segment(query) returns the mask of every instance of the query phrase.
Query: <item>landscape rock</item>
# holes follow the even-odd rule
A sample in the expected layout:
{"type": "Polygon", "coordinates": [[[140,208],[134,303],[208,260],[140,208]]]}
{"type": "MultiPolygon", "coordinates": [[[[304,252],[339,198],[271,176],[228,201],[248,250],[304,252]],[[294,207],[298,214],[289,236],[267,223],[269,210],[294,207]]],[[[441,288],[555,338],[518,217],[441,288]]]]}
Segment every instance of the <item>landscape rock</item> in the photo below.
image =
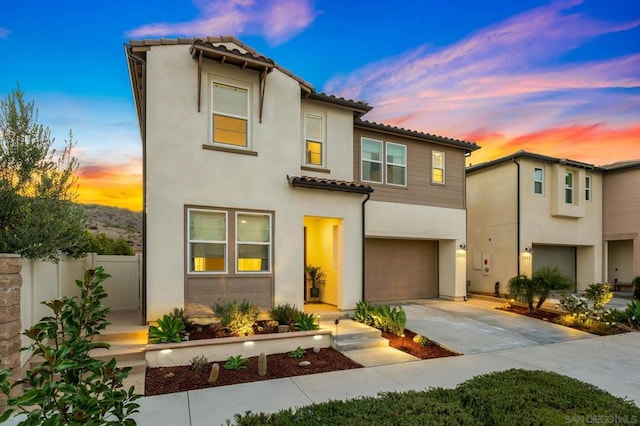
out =
{"type": "Polygon", "coordinates": [[[311,365],[311,362],[309,361],[302,361],[297,364],[301,367],[307,367],[311,365]]]}

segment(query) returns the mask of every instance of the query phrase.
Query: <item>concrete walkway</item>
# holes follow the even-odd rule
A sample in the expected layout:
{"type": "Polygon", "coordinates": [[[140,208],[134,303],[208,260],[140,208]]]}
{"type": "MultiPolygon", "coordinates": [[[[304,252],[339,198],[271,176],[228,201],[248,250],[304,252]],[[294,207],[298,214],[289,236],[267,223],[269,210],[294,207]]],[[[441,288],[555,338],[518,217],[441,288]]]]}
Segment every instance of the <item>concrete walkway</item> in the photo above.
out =
{"type": "MultiPolygon", "coordinates": [[[[139,425],[221,425],[232,419],[236,413],[253,412],[275,412],[286,408],[303,406],[314,403],[376,395],[380,392],[391,391],[422,390],[432,387],[453,387],[477,375],[514,368],[548,370],[569,376],[595,385],[617,396],[628,397],[640,406],[640,333],[628,333],[614,336],[598,337],[541,321],[495,310],[496,302],[471,299],[467,303],[432,300],[403,305],[408,317],[407,328],[425,335],[465,355],[431,360],[403,362],[351,370],[287,378],[142,398],[140,412],[134,416],[139,425]]],[[[372,351],[367,356],[375,356],[372,351]]]]}

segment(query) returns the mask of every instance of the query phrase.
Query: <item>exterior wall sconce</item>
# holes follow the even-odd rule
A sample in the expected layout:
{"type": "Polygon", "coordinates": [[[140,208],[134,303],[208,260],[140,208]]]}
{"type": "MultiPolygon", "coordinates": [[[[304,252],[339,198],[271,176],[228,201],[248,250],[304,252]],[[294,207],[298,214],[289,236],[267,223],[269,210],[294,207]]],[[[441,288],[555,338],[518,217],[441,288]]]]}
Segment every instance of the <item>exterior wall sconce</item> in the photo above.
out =
{"type": "Polygon", "coordinates": [[[459,249],[463,250],[467,250],[468,248],[466,243],[463,243],[459,245],[459,249]]]}
{"type": "Polygon", "coordinates": [[[525,247],[525,252],[533,254],[534,253],[534,249],[530,246],[526,246],[528,247],[525,247]]]}

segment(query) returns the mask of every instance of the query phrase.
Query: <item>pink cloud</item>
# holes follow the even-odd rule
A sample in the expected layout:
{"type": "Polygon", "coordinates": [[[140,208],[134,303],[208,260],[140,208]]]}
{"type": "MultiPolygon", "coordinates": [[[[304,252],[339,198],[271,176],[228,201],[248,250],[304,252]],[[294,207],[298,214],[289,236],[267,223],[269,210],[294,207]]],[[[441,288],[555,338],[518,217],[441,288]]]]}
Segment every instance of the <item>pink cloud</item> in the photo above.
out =
{"type": "Polygon", "coordinates": [[[262,35],[272,44],[276,45],[291,38],[303,30],[312,23],[316,16],[310,0],[231,0],[213,1],[196,0],[195,5],[201,12],[200,16],[196,17],[192,21],[174,23],[166,22],[147,24],[128,31],[125,35],[135,38],[144,37],[217,35],[231,33],[239,36],[243,34],[252,35],[262,35]]]}

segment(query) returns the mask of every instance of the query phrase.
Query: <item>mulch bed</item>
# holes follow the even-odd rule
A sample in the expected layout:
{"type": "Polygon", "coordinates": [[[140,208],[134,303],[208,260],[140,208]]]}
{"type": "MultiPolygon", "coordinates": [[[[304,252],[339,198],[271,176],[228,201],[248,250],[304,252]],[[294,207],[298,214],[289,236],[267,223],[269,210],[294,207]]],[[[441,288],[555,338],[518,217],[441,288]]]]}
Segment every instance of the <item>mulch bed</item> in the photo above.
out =
{"type": "MultiPolygon", "coordinates": [[[[219,376],[215,384],[209,384],[208,380],[212,362],[201,370],[193,370],[188,366],[180,366],[153,368],[147,368],[145,379],[145,396],[155,395],[258,381],[358,368],[363,366],[331,348],[322,348],[319,353],[315,353],[312,348],[307,348],[303,360],[291,358],[285,353],[267,355],[267,374],[262,377],[258,375],[258,357],[248,358],[247,369],[236,371],[225,370],[222,366],[226,360],[216,361],[220,366],[219,376]],[[298,365],[301,360],[310,361],[311,365],[303,367],[298,365]]],[[[383,333],[383,337],[387,338],[391,347],[401,350],[422,359],[427,359],[458,355],[434,344],[426,346],[419,345],[412,340],[415,335],[411,330],[405,330],[405,337],[399,337],[389,333],[383,333]]],[[[211,338],[215,328],[202,327],[200,331],[190,333],[190,340],[196,340],[200,338],[211,338]]]]}

